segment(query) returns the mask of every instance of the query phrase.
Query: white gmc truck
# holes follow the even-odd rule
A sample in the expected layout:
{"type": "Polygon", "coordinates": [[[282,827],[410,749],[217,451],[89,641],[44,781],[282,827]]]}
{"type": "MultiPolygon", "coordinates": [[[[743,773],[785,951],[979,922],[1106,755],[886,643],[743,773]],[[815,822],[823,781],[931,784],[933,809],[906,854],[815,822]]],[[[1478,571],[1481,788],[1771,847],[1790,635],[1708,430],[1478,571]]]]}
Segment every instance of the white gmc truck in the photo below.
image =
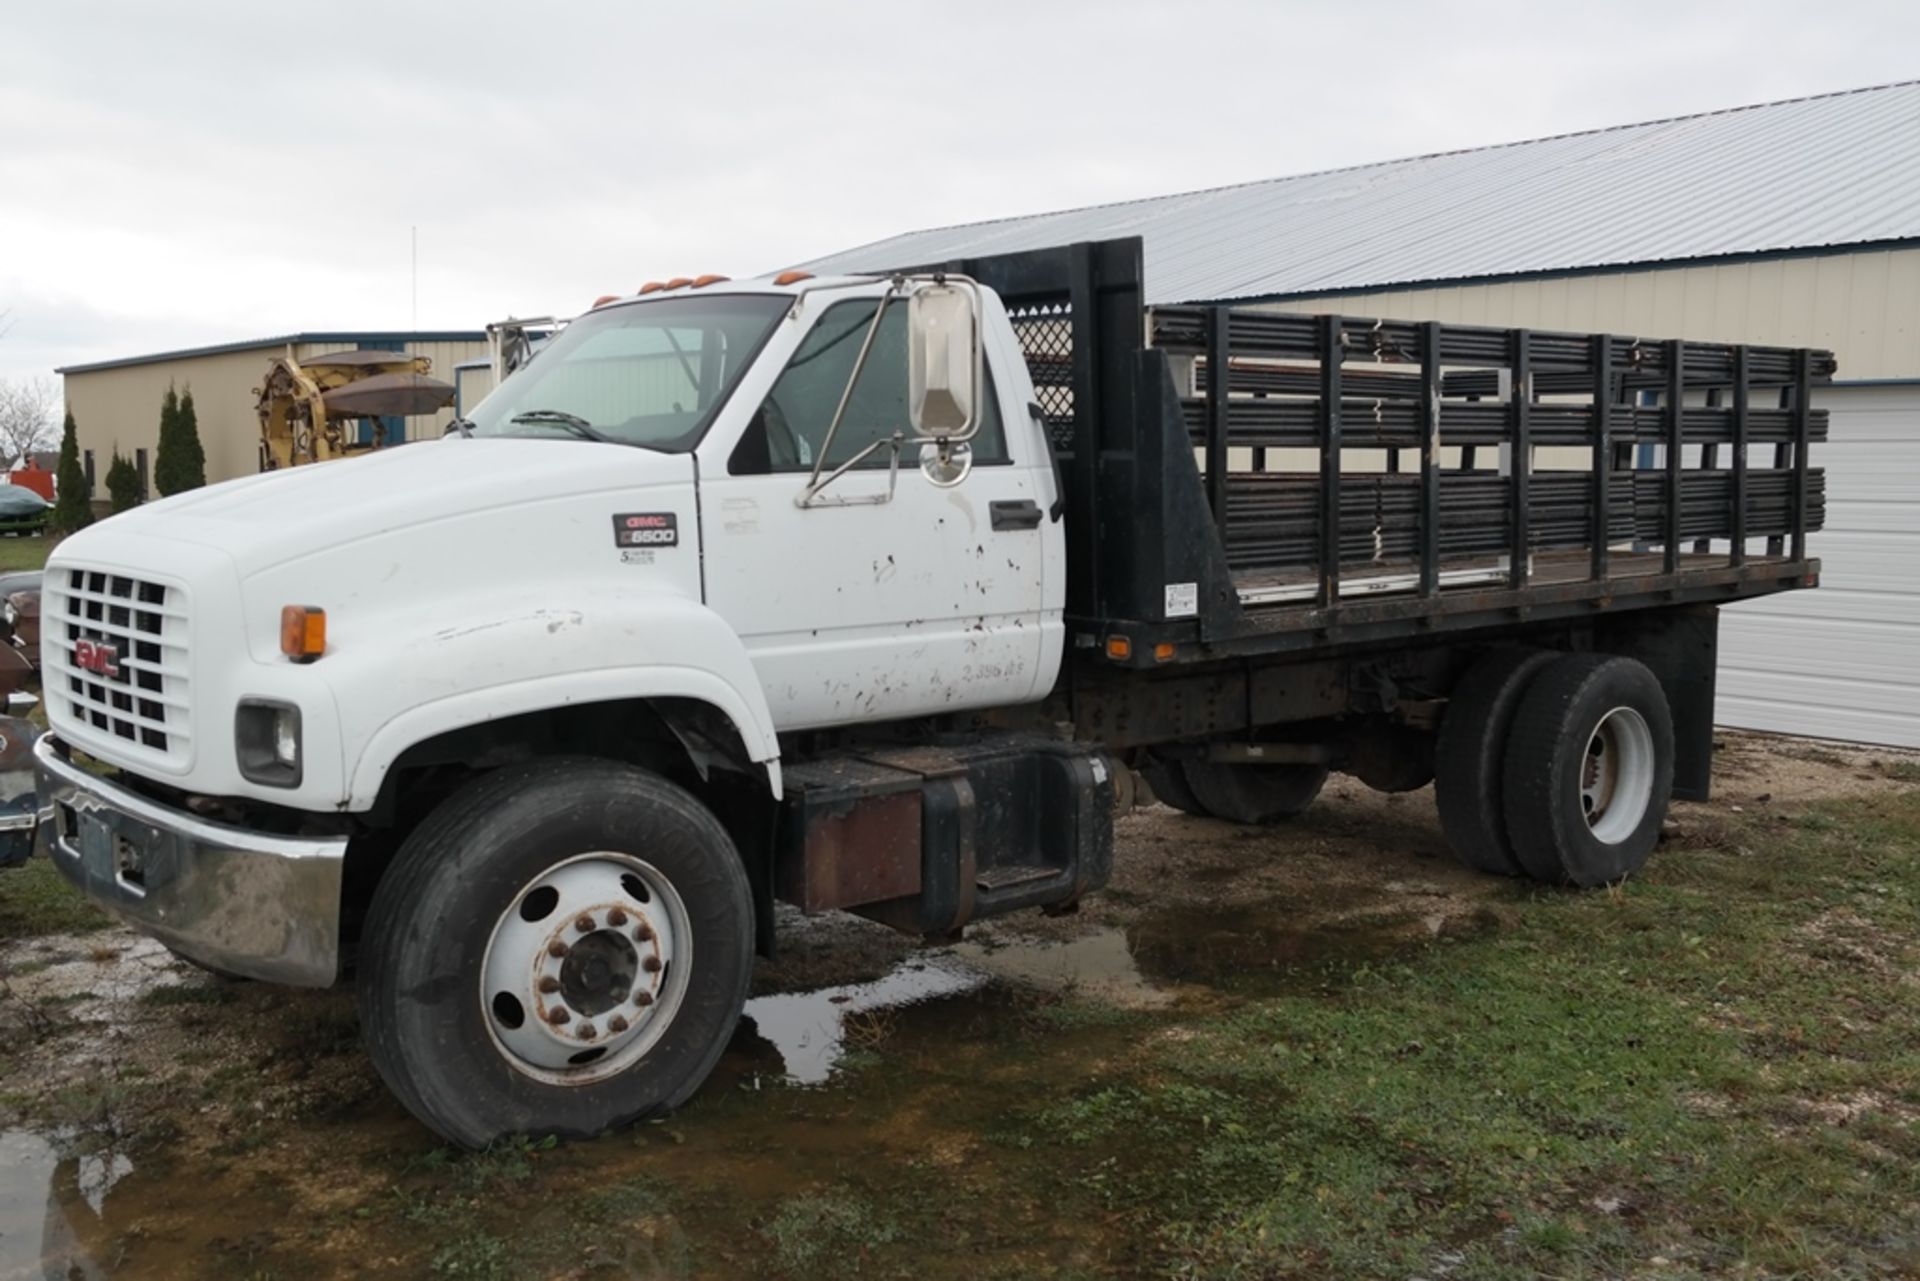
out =
{"type": "Polygon", "coordinates": [[[116,516],[61,543],[43,580],[46,735],[36,747],[38,847],[92,898],[202,967],[289,985],[328,986],[353,970],[369,1054],[404,1105],[448,1140],[477,1146],[505,1133],[587,1135],[678,1105],[710,1072],[738,1019],[755,955],[773,949],[773,903],[859,912],[932,939],[1013,909],[1067,910],[1107,879],[1116,781],[1137,768],[1169,805],[1229,822],[1279,822],[1308,805],[1331,769],[1398,791],[1436,781],[1441,818],[1460,857],[1486,871],[1589,886],[1631,875],[1651,852],[1668,798],[1707,789],[1717,605],[1816,581],[1804,538],[1821,517],[1821,474],[1805,458],[1826,427],[1807,390],[1833,371],[1825,353],[1297,316],[1215,305],[1146,309],[1137,240],[834,277],[675,281],[595,306],[437,441],[221,484],[116,516]],[[1535,468],[1553,446],[1591,460],[1583,470],[1535,468]]]}

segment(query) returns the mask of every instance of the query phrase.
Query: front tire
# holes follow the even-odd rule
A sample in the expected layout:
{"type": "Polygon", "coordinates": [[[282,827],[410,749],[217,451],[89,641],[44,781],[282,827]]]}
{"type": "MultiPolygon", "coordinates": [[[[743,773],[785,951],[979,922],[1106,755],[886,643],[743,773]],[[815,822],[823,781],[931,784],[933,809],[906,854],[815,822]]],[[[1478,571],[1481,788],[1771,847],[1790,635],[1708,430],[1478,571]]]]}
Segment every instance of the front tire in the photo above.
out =
{"type": "Polygon", "coordinates": [[[1674,750],[1670,708],[1657,678],[1638,660],[1596,654],[1561,656],[1539,673],[1520,702],[1506,749],[1503,803],[1513,852],[1530,876],[1545,882],[1592,887],[1620,881],[1641,869],[1657,842],[1672,790],[1674,750]]]}
{"type": "Polygon", "coordinates": [[[692,1094],[719,1060],[743,1007],[753,954],[753,903],[739,852],[713,815],[683,789],[655,775],[611,762],[564,758],[508,767],[481,777],[450,797],[408,837],[379,886],[362,936],[359,1000],[369,1055],[388,1086],[415,1117],[449,1141],[476,1148],[510,1133],[587,1137],[676,1107],[692,1094]]]}

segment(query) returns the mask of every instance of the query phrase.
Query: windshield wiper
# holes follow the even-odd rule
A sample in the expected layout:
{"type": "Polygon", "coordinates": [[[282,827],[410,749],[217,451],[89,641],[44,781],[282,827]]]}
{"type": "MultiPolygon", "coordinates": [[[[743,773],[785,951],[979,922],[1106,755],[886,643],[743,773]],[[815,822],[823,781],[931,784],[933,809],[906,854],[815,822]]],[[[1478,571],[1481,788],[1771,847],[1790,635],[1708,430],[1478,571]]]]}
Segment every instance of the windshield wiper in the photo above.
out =
{"type": "Polygon", "coordinates": [[[629,444],[596,429],[587,419],[565,411],[546,409],[524,411],[513,416],[509,421],[513,423],[529,423],[558,426],[579,438],[604,443],[629,444]]]}

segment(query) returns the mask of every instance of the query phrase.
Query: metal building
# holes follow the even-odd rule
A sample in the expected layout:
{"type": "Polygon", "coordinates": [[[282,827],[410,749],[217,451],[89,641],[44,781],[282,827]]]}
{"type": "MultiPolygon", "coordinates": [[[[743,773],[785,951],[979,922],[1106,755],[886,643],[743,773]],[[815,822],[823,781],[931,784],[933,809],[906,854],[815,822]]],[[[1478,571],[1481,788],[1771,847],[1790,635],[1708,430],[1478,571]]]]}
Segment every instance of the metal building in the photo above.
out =
{"type": "Polygon", "coordinates": [[[1920,748],[1920,81],[1144,200],[911,233],[801,265],[816,272],[867,270],[1118,236],[1143,236],[1148,294],[1154,303],[1239,299],[1280,310],[1829,348],[1838,353],[1839,379],[1822,401],[1832,412],[1831,436],[1815,457],[1828,473],[1827,525],[1810,546],[1824,561],[1823,591],[1779,594],[1723,613],[1718,714],[1727,725],[1920,748]]]}
{"type": "MultiPolygon", "coordinates": [[[[309,332],[65,367],[55,371],[64,376],[65,404],[74,417],[82,458],[96,501],[105,500],[105,474],[115,449],[135,462],[146,497],[154,497],[151,478],[162,400],[168,387],[192,391],[209,483],[255,473],[259,468],[259,431],[255,396],[274,358],[290,354],[299,361],[342,350],[402,351],[431,359],[434,376],[449,381],[456,364],[487,353],[484,332],[309,332]]],[[[450,410],[434,415],[402,419],[386,424],[389,442],[436,437],[452,414],[450,410]]]]}

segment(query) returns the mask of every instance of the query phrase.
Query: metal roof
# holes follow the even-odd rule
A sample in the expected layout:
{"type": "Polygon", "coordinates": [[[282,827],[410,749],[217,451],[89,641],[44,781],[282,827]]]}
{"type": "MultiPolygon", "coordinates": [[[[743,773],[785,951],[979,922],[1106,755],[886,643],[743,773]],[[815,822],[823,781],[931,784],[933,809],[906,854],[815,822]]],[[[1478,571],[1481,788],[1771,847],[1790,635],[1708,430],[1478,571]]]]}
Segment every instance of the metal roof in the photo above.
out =
{"type": "Polygon", "coordinates": [[[296,345],[329,344],[352,344],[470,342],[484,342],[487,336],[484,331],[308,331],[298,333],[120,358],[56,368],[54,372],[63,375],[87,373],[130,366],[296,345]]]}
{"type": "Polygon", "coordinates": [[[1148,300],[1163,303],[1249,297],[1297,297],[1348,290],[1920,240],[1920,80],[1081,209],[912,232],[801,265],[820,274],[914,266],[967,256],[1134,235],[1144,237],[1148,300]]]}

